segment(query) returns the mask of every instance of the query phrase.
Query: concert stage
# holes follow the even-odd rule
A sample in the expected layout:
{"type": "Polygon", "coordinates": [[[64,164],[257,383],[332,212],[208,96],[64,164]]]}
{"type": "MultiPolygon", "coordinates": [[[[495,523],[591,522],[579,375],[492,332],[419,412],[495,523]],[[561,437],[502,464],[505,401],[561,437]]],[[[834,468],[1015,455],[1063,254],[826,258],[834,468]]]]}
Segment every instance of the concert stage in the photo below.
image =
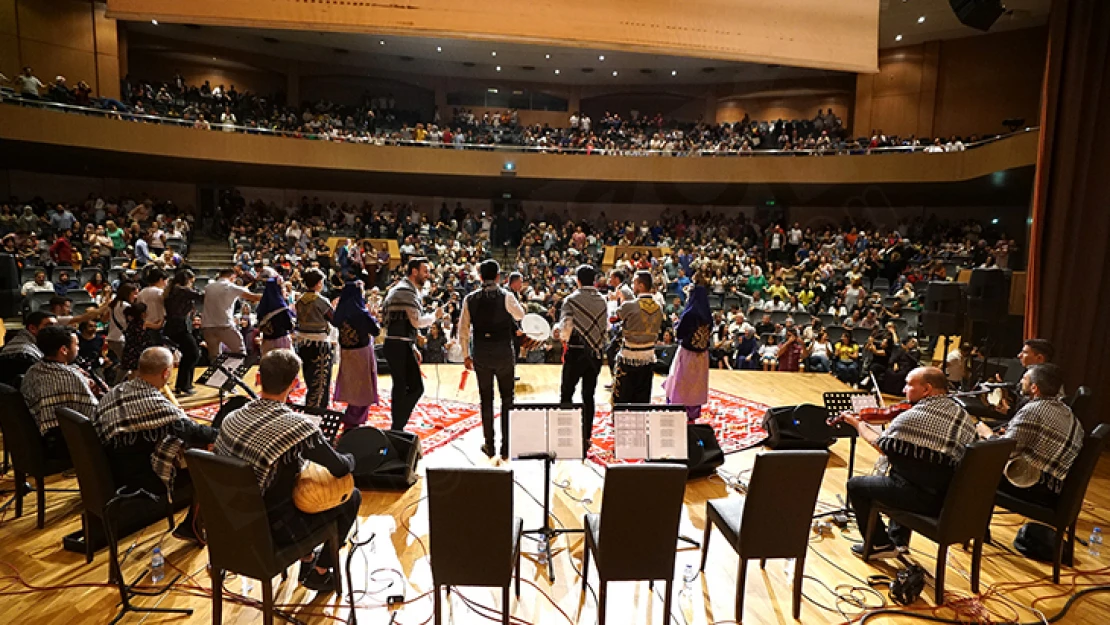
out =
{"type": "MultiPolygon", "coordinates": [[[[8,511],[0,524],[0,595],[25,590],[14,578],[13,566],[28,585],[55,589],[0,598],[0,622],[42,625],[72,621],[105,622],[115,614],[118,594],[107,580],[107,552],[98,553],[90,566],[81,555],[62,551],[61,536],[80,527],[78,494],[47,493],[46,530],[35,531],[33,497],[18,521],[8,511]]],[[[427,503],[421,481],[404,493],[364,491],[358,538],[377,537],[353,558],[354,577],[344,582],[369,593],[358,599],[358,623],[389,623],[385,596],[402,593],[409,602],[396,616],[396,624],[415,625],[430,622],[433,601],[425,594],[431,583],[428,555],[427,503]]],[[[613,583],[609,589],[609,622],[617,625],[675,623],[698,625],[733,622],[737,568],[736,554],[718,537],[713,539],[705,575],[694,580],[691,593],[675,597],[673,619],[663,617],[660,584],[651,591],[646,583],[613,583]]],[[[546,568],[536,564],[535,543],[525,539],[522,595],[509,606],[516,621],[546,625],[596,622],[596,596],[580,593],[581,534],[557,539],[554,586],[547,581],[546,568]]],[[[861,562],[849,550],[858,535],[853,529],[814,539],[806,563],[801,623],[843,623],[833,591],[841,584],[858,585],[870,574],[893,574],[895,561],[861,562]]],[[[982,573],[984,591],[998,583],[1004,597],[1027,606],[1037,598],[1070,593],[1075,569],[1065,568],[1061,586],[1043,583],[1051,568],[1008,551],[1021,518],[999,514],[991,527],[997,546],[985,546],[982,573]],[[1042,582],[1038,587],[1019,588],[1030,582],[1042,582]]],[[[711,387],[720,394],[768,406],[821,402],[823,392],[847,389],[827,374],[716,371],[711,371],[711,387]]],[[[162,547],[168,562],[195,576],[178,590],[156,598],[137,598],[137,604],[195,608],[192,618],[149,616],[143,623],[211,623],[205,552],[167,536],[162,547]]],[[[584,513],[600,511],[604,468],[597,462],[568,461],[555,463],[552,513],[555,526],[580,527],[584,513]]],[[[750,564],[745,601],[745,623],[791,623],[790,581],[782,561],[769,561],[764,571],[750,564]]],[[[296,585],[295,574],[286,583],[276,583],[278,603],[302,605],[291,609],[302,622],[319,624],[347,621],[346,601],[332,596],[313,602],[314,594],[296,585]]],[[[461,365],[425,365],[426,402],[444,401],[437,409],[479,403],[474,378],[459,392],[461,365]]],[[[486,466],[495,463],[480,453],[480,427],[471,427],[425,454],[419,472],[430,466],[486,466]]],[[[515,507],[527,527],[541,525],[542,462],[511,461],[516,478],[515,507]]],[[[681,533],[701,540],[706,500],[736,496],[715,476],[688,482],[681,533]]],[[[518,366],[517,398],[521,401],[557,402],[561,368],[553,365],[518,366]]],[[[500,609],[500,590],[463,588],[452,593],[443,617],[447,623],[488,623],[471,605],[500,609]]],[[[1093,524],[1110,526],[1110,464],[1103,462],[1093,480],[1077,535],[1087,537],[1093,524]]],[[[819,498],[818,511],[837,507],[844,490],[849,445],[844,440],[835,444],[819,498]]],[[[138,545],[124,567],[128,579],[141,573],[166,526],[157,524],[121,543],[122,551],[138,538],[138,545]]],[[[1062,622],[1103,624],[1110,607],[1110,596],[1094,595],[1077,602],[1062,622]]],[[[947,587],[951,597],[969,596],[969,555],[956,546],[951,550],[947,587]]],[[[990,599],[994,621],[1038,622],[1037,616],[1023,608],[990,599]]],[[[261,623],[257,608],[230,604],[225,593],[224,624],[261,623]]],[[[700,552],[679,542],[675,592],[681,591],[685,565],[698,566],[700,552]]],[[[728,454],[724,469],[732,475],[750,469],[759,448],[728,454]]],[[[936,546],[915,536],[911,557],[932,572],[936,546]]],[[[869,471],[877,454],[861,443],[856,464],[857,474],[869,471]]],[[[1084,571],[1102,567],[1078,544],[1075,563],[1084,571]]],[[[216,400],[215,392],[206,388],[184,404],[194,409],[216,400]]],[[[1050,617],[1066,602],[1064,598],[1047,598],[1035,606],[1050,617]]],[[[598,385],[599,410],[608,409],[607,369],[598,385]]],[[[932,589],[929,585],[914,609],[931,615],[932,589]]],[[[1110,571],[1079,580],[1082,584],[1110,583],[1110,571]]],[[[870,618],[869,623],[911,622],[907,616],[870,618]]],[[[225,582],[228,592],[243,593],[242,581],[234,577],[225,582]]],[[[75,480],[61,478],[49,481],[49,487],[76,487],[75,480]]],[[[842,601],[838,606],[851,616],[859,610],[842,601]]],[[[662,376],[656,376],[655,396],[662,397],[662,376]]],[[[384,375],[379,386],[388,397],[389,377],[384,375]]],[[[256,581],[248,593],[257,600],[260,586],[256,581]]],[[[10,474],[0,484],[6,491],[12,485],[10,474]]],[[[954,617],[952,609],[942,609],[940,616],[954,617]]],[[[875,595],[861,596],[875,606],[875,595]]]]}

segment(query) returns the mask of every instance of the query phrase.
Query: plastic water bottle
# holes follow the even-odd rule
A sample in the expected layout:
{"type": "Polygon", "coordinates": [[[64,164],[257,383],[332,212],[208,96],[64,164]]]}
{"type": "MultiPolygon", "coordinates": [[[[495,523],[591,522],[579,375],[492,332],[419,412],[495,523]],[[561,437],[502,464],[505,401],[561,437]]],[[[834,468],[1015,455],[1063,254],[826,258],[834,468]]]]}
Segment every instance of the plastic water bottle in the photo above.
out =
{"type": "Polygon", "coordinates": [[[540,565],[547,565],[547,541],[546,537],[541,537],[537,542],[537,563],[540,565]]]}
{"type": "Polygon", "coordinates": [[[696,577],[696,571],[692,564],[687,564],[685,567],[683,577],[684,584],[682,592],[688,595],[692,592],[693,582],[696,577]]]}
{"type": "Polygon", "coordinates": [[[151,579],[152,583],[157,583],[161,581],[165,578],[165,560],[159,547],[155,547],[153,550],[151,565],[151,579]]]}
{"type": "Polygon", "coordinates": [[[1101,548],[1103,541],[1102,531],[1101,528],[1096,526],[1093,529],[1088,541],[1088,550],[1090,555],[1096,557],[1096,558],[1100,556],[1101,548]]]}

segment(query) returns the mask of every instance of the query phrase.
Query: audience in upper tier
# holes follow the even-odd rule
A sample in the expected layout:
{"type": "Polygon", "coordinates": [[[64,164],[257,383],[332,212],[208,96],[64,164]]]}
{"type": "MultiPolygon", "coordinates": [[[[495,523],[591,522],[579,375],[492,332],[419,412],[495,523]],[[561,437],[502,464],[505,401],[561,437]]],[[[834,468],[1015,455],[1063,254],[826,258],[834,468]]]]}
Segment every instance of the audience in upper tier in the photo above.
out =
{"type": "Polygon", "coordinates": [[[0,80],[23,101],[43,101],[96,108],[116,118],[147,122],[187,124],[193,128],[248,133],[276,132],[307,139],[376,144],[409,144],[459,148],[514,146],[552,152],[629,155],[660,154],[669,156],[740,155],[771,151],[822,154],[867,153],[882,148],[929,152],[959,152],[979,141],[978,136],[937,138],[899,137],[885,134],[882,129],[872,130],[869,137],[852,138],[833,109],[818,110],[812,120],[752,120],[747,114],[735,123],[680,122],[664,119],[663,114],[622,116],[609,110],[595,122],[582,111],[571,111],[565,127],[553,128],[546,124],[522,124],[515,109],[477,114],[466,108],[454,108],[452,118],[443,120],[437,108],[429,120],[415,112],[399,110],[393,97],[364,94],[359,103],[338,104],[324,99],[299,106],[286,102],[283,94],[267,97],[249,92],[239,92],[234,85],[187,85],[179,71],[169,83],[122,80],[120,100],[92,97],[88,85],[82,81],[71,89],[62,75],[47,87],[27,68],[13,80],[0,80]]]}
{"type": "MultiPolygon", "coordinates": [[[[650,221],[609,220],[603,211],[581,221],[544,208],[529,216],[520,209],[491,214],[445,203],[425,214],[409,203],[387,202],[379,206],[327,203],[305,197],[285,206],[248,201],[235,190],[221,196],[219,210],[199,220],[168,202],[90,197],[78,205],[35,200],[24,206],[0,205],[0,233],[5,251],[17,257],[24,279],[25,309],[44,303],[64,319],[85,321],[84,310],[102,303],[100,324],[78,335],[88,355],[100,348],[91,366],[131,370],[142,346],[166,343],[166,334],[189,334],[198,347],[186,350],[189,362],[204,365],[211,352],[207,319],[192,318],[192,307],[163,306],[161,281],[190,266],[185,247],[196,232],[225,237],[230,249],[226,280],[256,292],[248,296],[241,290],[222,307],[208,301],[207,315],[220,313],[246,337],[245,348],[256,351],[257,322],[251,310],[266,276],[281,275],[287,302],[307,290],[302,275],[312,267],[326,275],[323,294],[333,299],[351,278],[363,281],[370,310],[376,311],[401,262],[418,255],[433,260],[425,298],[443,305],[449,316],[417,338],[427,362],[460,362],[457,325],[463,295],[478,285],[477,264],[493,256],[515,277],[507,282],[527,309],[555,323],[577,266],[586,262],[613,272],[601,291],[615,299],[637,269],[652,272],[657,298],[669,320],[659,338],[661,370],[674,352],[671,325],[678,318],[695,271],[707,276],[715,322],[709,357],[714,368],[826,371],[849,383],[876,381],[894,390],[921,355],[915,335],[922,281],[953,278],[957,267],[1009,268],[1018,246],[1002,233],[971,220],[949,222],[930,217],[905,218],[890,229],[847,223],[813,228],[771,217],[752,219],[743,214],[666,210],[650,221]],[[640,249],[616,254],[612,268],[604,263],[605,246],[632,246],[640,249]],[[402,258],[392,258],[382,239],[396,240],[402,258]],[[173,333],[161,328],[162,317],[173,317],[173,333]],[[55,253],[68,245],[68,256],[55,253]]],[[[528,362],[559,362],[561,347],[550,340],[518,354],[528,362]]],[[[217,271],[198,271],[197,292],[217,280],[217,271]]]]}

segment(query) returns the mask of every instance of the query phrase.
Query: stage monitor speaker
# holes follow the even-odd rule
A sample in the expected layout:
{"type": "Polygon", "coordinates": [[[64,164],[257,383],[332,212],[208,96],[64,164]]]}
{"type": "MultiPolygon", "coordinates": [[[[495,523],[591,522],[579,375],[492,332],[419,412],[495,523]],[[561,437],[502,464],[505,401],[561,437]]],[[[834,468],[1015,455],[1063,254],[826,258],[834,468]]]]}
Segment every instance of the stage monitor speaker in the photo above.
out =
{"type": "Polygon", "coordinates": [[[20,290],[21,286],[19,282],[19,270],[15,258],[10,254],[0,254],[0,315],[6,318],[19,316],[22,297],[20,290]]]}
{"type": "Polygon", "coordinates": [[[416,466],[422,455],[419,437],[408,432],[378,429],[370,427],[360,427],[347,431],[339,440],[336,448],[339,453],[350,453],[355,457],[356,465],[354,476],[356,486],[361,489],[405,490],[416,482],[416,466]]]}
{"type": "Polygon", "coordinates": [[[965,25],[983,31],[989,31],[990,27],[1006,12],[1000,0],[949,0],[950,5],[960,22],[965,25]]]}
{"type": "Polygon", "coordinates": [[[826,422],[828,414],[824,407],[810,404],[792,406],[772,407],[764,415],[763,426],[768,435],[765,445],[772,449],[826,449],[836,441],[833,430],[826,422]]]}
{"type": "Polygon", "coordinates": [[[711,425],[698,423],[687,425],[688,460],[688,480],[713,474],[718,467],[724,464],[724,455],[711,425]]]}
{"type": "Polygon", "coordinates": [[[965,284],[961,283],[942,281],[933,281],[928,284],[925,307],[921,317],[923,335],[933,337],[961,334],[964,328],[966,308],[965,284]]]}
{"type": "Polygon", "coordinates": [[[969,318],[974,321],[998,322],[1008,316],[1011,274],[1001,269],[973,269],[967,290],[968,298],[967,314],[969,318]]]}

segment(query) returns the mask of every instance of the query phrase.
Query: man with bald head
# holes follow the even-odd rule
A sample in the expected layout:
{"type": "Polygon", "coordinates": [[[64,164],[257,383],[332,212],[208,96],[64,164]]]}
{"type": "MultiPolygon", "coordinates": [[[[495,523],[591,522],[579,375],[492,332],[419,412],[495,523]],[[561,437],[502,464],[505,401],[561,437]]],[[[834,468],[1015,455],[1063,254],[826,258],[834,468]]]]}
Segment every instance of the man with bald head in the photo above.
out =
{"type": "MultiPolygon", "coordinates": [[[[141,488],[157,496],[176,493],[178,497],[191,492],[191,482],[185,469],[180,468],[184,450],[190,447],[206,447],[215,441],[218,431],[192,420],[161,391],[170,378],[173,368],[173,354],[165,347],[149,347],[141,354],[135,377],[116,386],[103,398],[97,408],[95,422],[99,436],[108,453],[109,462],[117,487],[125,487],[129,490],[141,488]]],[[[175,532],[175,536],[189,540],[197,540],[193,528],[193,510],[175,532]]]]}
{"type": "MultiPolygon", "coordinates": [[[[888,529],[880,518],[873,529],[867,526],[874,502],[903,511],[930,516],[939,514],[956,466],[963,456],[966,447],[977,439],[974,424],[962,406],[947,395],[947,378],[940,369],[933,367],[918,367],[907,375],[904,391],[912,408],[894,418],[887,429],[881,432],[869,426],[854,415],[846,416],[845,422],[856,428],[861,439],[870,444],[885,457],[890,467],[887,475],[852,477],[847,484],[848,495],[863,537],[872,536],[872,557],[893,557],[907,547],[911,531],[892,522],[888,529]]],[[[851,548],[858,555],[862,555],[863,544],[851,548]]]]}

